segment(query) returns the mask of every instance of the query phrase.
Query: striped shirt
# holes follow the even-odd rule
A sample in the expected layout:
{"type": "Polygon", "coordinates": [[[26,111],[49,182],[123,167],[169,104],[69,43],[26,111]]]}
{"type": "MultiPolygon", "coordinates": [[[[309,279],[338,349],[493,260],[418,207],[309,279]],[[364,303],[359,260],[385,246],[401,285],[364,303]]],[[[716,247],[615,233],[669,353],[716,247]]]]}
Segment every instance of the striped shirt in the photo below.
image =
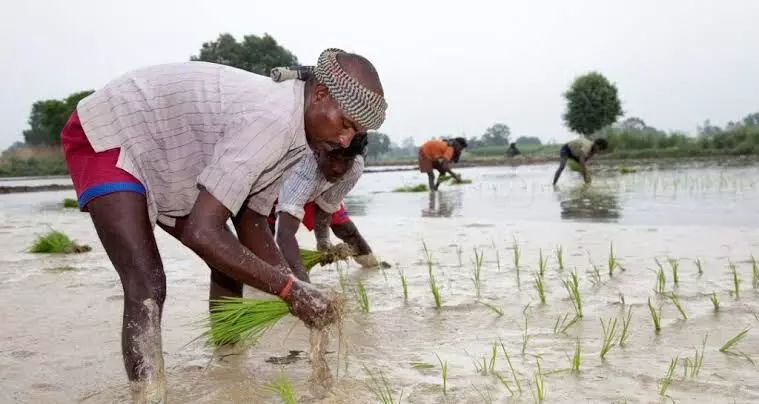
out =
{"type": "Polygon", "coordinates": [[[291,173],[287,174],[279,194],[276,210],[278,212],[285,212],[302,221],[305,213],[304,206],[309,202],[313,202],[327,213],[333,213],[338,211],[341,203],[345,197],[354,187],[363,173],[364,164],[364,158],[360,155],[356,157],[349,171],[335,183],[330,183],[324,176],[319,168],[317,159],[313,153],[309,153],[300,160],[291,173]]]}
{"type": "Polygon", "coordinates": [[[293,167],[308,149],[304,128],[304,82],[296,80],[277,83],[266,77],[223,65],[201,62],[184,62],[142,68],[123,75],[79,102],[77,111],[88,139],[96,152],[121,147],[117,166],[135,176],[145,186],[151,225],[157,221],[173,227],[175,218],[189,215],[202,186],[233,214],[237,213],[246,201],[249,209],[267,216],[280,188],[283,172],[293,167]]]}

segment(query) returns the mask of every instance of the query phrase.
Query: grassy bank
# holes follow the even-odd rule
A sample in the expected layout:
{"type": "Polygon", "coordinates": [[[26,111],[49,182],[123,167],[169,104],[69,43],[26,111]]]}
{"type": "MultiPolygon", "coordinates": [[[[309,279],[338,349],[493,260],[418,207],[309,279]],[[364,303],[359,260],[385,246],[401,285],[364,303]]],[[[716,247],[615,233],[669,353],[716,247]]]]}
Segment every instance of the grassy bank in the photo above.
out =
{"type": "Polygon", "coordinates": [[[40,147],[26,147],[11,149],[7,150],[0,155],[0,177],[50,176],[57,175],[66,175],[68,172],[64,157],[60,147],[54,146],[42,146],[40,147]]]}

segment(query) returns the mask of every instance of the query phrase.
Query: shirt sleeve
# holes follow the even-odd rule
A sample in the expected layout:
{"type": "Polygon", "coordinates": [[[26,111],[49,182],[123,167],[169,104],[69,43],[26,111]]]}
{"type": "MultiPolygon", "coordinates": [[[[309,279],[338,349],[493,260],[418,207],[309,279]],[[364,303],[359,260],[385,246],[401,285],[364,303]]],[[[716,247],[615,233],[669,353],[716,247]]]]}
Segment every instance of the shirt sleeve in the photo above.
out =
{"type": "Polygon", "coordinates": [[[285,180],[283,185],[279,192],[277,207],[277,212],[285,212],[302,221],[305,212],[304,205],[310,201],[318,185],[321,174],[315,157],[311,152],[300,160],[292,172],[285,180]]]}
{"type": "Polygon", "coordinates": [[[291,139],[288,121],[274,115],[266,115],[262,113],[246,119],[230,128],[214,147],[214,151],[210,162],[198,176],[198,185],[202,187],[229,210],[233,216],[237,214],[263,173],[275,167],[286,150],[291,139]]]}
{"type": "Polygon", "coordinates": [[[350,170],[336,183],[317,197],[314,202],[324,211],[328,213],[334,213],[339,210],[340,204],[350,191],[353,189],[363,173],[364,165],[364,160],[362,156],[357,156],[350,170]]]}

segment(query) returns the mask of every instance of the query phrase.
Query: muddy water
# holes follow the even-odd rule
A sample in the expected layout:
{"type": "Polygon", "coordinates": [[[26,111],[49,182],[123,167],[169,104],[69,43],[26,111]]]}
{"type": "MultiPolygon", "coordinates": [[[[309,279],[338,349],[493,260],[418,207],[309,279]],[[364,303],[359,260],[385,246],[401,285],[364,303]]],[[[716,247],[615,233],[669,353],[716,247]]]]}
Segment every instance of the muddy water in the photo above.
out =
{"type": "MultiPolygon", "coordinates": [[[[385,376],[396,400],[412,403],[461,403],[502,402],[532,402],[538,358],[542,370],[546,402],[662,402],[658,387],[673,357],[692,357],[708,332],[702,369],[695,378],[684,378],[681,362],[666,393],[679,402],[756,402],[759,398],[759,372],[748,359],[759,356],[759,334],[756,330],[759,296],[752,286],[750,255],[759,255],[758,167],[669,167],[618,176],[611,168],[599,173],[590,189],[581,188],[576,174],[566,172],[557,191],[550,187],[553,166],[465,169],[460,172],[474,183],[468,186],[443,186],[439,195],[387,193],[396,186],[424,182],[414,171],[367,174],[347,200],[349,212],[378,255],[396,266],[382,273],[359,270],[354,263],[344,269],[350,308],[343,330],[348,349],[347,361],[332,341],[327,357],[333,372],[339,371],[333,394],[325,398],[309,385],[308,330],[291,318],[277,325],[254,350],[213,359],[210,350],[195,341],[207,305],[208,271],[200,260],[160,230],[156,232],[168,279],[168,298],[164,310],[163,337],[170,403],[280,402],[263,388],[283,370],[294,385],[298,402],[377,403],[364,368],[385,376]],[[602,336],[599,319],[620,318],[631,307],[633,316],[626,345],[612,347],[603,362],[599,356],[602,336]],[[561,282],[575,268],[580,278],[584,318],[563,333],[554,333],[555,318],[574,311],[561,282]],[[523,388],[519,394],[499,345],[494,367],[514,391],[513,397],[492,373],[477,372],[474,362],[490,356],[493,343],[501,339],[523,388]],[[665,268],[667,293],[675,291],[686,313],[684,321],[669,299],[654,293],[656,257],[665,268]],[[423,240],[432,256],[432,270],[439,286],[442,309],[436,309],[430,290],[423,240]],[[350,286],[361,279],[369,294],[370,312],[361,314],[350,286]],[[533,284],[541,250],[545,259],[545,304],[541,304],[533,284]],[[734,349],[746,356],[718,352],[723,343],[746,327],[754,327],[734,349]],[[566,371],[578,338],[583,352],[579,375],[566,371]],[[484,252],[478,297],[473,281],[474,249],[484,252]],[[661,332],[654,334],[647,299],[662,309],[661,332]],[[607,265],[610,242],[624,270],[609,276],[607,265]],[[740,298],[733,297],[729,262],[734,263],[741,279],[740,298]],[[667,257],[679,259],[679,284],[674,286],[667,257]],[[513,266],[513,240],[521,246],[520,271],[513,266]],[[562,246],[565,269],[559,270],[554,252],[557,246],[562,246]],[[707,294],[717,292],[721,310],[715,314],[707,294]],[[399,270],[408,278],[408,300],[404,302],[399,270]],[[445,395],[438,357],[448,365],[445,395]],[[478,299],[503,309],[502,316],[478,303],[478,299]],[[411,365],[416,361],[434,365],[426,370],[411,365]],[[589,270],[594,263],[599,269],[598,282],[589,270]],[[701,259],[704,274],[699,275],[694,260],[701,259]]],[[[88,403],[125,402],[129,396],[120,353],[121,286],[86,215],[56,206],[69,192],[0,195],[0,314],[0,402],[88,403]],[[37,256],[23,252],[34,237],[52,227],[66,232],[76,240],[93,246],[93,252],[74,256],[37,256]],[[68,265],[72,271],[54,270],[68,265]]],[[[313,283],[340,289],[339,274],[335,267],[315,268],[313,283]]],[[[313,247],[313,235],[303,230],[298,235],[303,246],[313,247]]]]}

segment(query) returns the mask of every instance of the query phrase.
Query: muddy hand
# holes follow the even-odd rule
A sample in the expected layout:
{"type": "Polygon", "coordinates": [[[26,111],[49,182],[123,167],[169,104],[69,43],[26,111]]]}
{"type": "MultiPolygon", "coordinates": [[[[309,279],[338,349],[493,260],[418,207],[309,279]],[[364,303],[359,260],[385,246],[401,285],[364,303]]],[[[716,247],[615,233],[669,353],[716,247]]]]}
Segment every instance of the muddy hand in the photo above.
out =
{"type": "Polygon", "coordinates": [[[308,283],[298,280],[293,283],[292,290],[286,301],[289,306],[290,312],[312,328],[321,329],[337,320],[337,311],[335,306],[335,302],[331,298],[308,283]]]}

